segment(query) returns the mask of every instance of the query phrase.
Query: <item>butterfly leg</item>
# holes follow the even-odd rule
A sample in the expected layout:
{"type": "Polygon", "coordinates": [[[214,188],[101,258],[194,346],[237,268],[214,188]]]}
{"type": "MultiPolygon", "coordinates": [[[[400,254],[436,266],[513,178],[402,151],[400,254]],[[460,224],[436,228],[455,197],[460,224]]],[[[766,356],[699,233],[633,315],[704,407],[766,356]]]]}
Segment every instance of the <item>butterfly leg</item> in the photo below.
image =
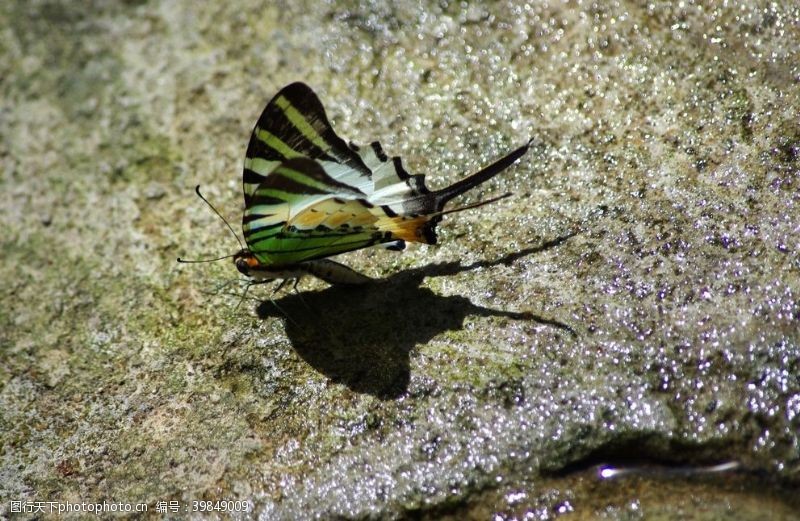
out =
{"type": "Polygon", "coordinates": [[[229,287],[242,281],[242,279],[238,278],[234,278],[225,281],[217,285],[211,290],[201,290],[201,293],[213,296],[223,295],[230,294],[225,292],[229,287]]]}
{"type": "Polygon", "coordinates": [[[313,310],[308,304],[302,296],[302,294],[298,291],[297,287],[300,281],[301,277],[297,277],[293,285],[293,290],[297,296],[298,298],[309,311],[313,314],[313,310]]]}
{"type": "Polygon", "coordinates": [[[255,285],[264,283],[271,282],[271,280],[247,280],[246,282],[244,291],[237,304],[234,310],[238,310],[241,304],[246,298],[250,288],[255,285]]]}
{"type": "Polygon", "coordinates": [[[253,284],[253,282],[248,282],[241,297],[234,310],[234,311],[238,311],[239,308],[242,303],[245,299],[250,288],[253,284]]]}
{"type": "Polygon", "coordinates": [[[301,328],[300,324],[291,317],[282,307],[278,305],[276,301],[270,295],[269,299],[270,303],[289,321],[296,327],[299,329],[301,328]]]}
{"type": "Polygon", "coordinates": [[[300,301],[308,311],[314,325],[311,329],[316,330],[321,334],[321,338],[324,339],[333,344],[342,344],[335,332],[329,326],[325,316],[322,316],[314,310],[311,306],[303,297],[301,292],[297,288],[298,285],[302,277],[297,277],[293,285],[293,289],[300,301]]]}
{"type": "MultiPolygon", "coordinates": [[[[272,299],[275,295],[276,294],[283,288],[290,279],[282,279],[280,283],[278,285],[273,291],[270,297],[272,299]]],[[[296,287],[296,282],[295,285],[296,287]]]]}

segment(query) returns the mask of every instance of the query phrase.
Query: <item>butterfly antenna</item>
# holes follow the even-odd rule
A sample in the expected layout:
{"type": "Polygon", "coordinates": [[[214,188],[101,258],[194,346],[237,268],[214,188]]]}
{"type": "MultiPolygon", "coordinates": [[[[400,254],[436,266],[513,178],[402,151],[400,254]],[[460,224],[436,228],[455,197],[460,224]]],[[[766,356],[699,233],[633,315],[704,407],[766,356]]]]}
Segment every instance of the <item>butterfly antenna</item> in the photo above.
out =
{"type": "Polygon", "coordinates": [[[212,210],[225,224],[234,236],[239,244],[241,250],[245,249],[241,241],[236,233],[232,227],[229,223],[213,205],[201,194],[200,189],[200,185],[196,185],[195,191],[199,198],[205,202],[212,210]]]}
{"type": "Polygon", "coordinates": [[[323,329],[323,334],[327,335],[327,338],[331,343],[342,344],[334,332],[325,321],[324,316],[320,316],[307,302],[303,297],[301,292],[297,288],[297,287],[302,277],[298,277],[294,283],[292,289],[300,301],[309,312],[314,320],[317,326],[323,329]]]}
{"type": "MultiPolygon", "coordinates": [[[[300,328],[300,324],[296,321],[282,308],[277,303],[274,299],[275,295],[292,279],[282,279],[280,283],[275,288],[268,297],[270,302],[280,313],[284,315],[286,319],[292,323],[295,327],[300,328]]],[[[300,294],[297,290],[297,284],[299,283],[300,277],[294,279],[293,289],[296,293],[300,301],[310,310],[310,309],[300,294]]]]}
{"type": "Polygon", "coordinates": [[[233,257],[237,254],[231,254],[225,256],[209,259],[197,259],[189,260],[178,257],[176,262],[183,263],[200,263],[213,262],[233,257]]]}

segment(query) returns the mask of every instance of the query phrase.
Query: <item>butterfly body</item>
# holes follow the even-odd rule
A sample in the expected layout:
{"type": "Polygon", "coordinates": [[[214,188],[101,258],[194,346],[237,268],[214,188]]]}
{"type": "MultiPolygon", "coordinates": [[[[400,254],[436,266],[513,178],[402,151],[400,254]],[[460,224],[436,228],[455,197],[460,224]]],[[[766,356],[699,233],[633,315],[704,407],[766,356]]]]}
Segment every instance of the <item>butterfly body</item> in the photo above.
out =
{"type": "Polygon", "coordinates": [[[316,94],[304,83],[294,83],[285,87],[267,104],[252,133],[244,164],[243,187],[245,206],[242,224],[247,247],[234,256],[235,265],[240,272],[257,280],[297,278],[307,274],[335,284],[357,284],[372,280],[326,257],[376,245],[383,245],[391,249],[402,249],[406,242],[436,243],[436,225],[446,213],[486,204],[509,194],[463,208],[444,210],[447,202],[506,169],[528,150],[527,143],[486,168],[441,190],[431,191],[425,185],[423,175],[409,175],[403,167],[400,158],[387,156],[377,141],[364,148],[347,143],[335,134],[316,94]]]}
{"type": "Polygon", "coordinates": [[[284,268],[267,266],[258,261],[250,251],[245,249],[240,251],[234,255],[234,261],[237,268],[242,274],[249,277],[257,283],[267,282],[282,279],[298,279],[306,275],[310,275],[333,284],[358,285],[374,280],[364,275],[359,273],[344,265],[328,259],[317,259],[298,263],[284,268]]]}

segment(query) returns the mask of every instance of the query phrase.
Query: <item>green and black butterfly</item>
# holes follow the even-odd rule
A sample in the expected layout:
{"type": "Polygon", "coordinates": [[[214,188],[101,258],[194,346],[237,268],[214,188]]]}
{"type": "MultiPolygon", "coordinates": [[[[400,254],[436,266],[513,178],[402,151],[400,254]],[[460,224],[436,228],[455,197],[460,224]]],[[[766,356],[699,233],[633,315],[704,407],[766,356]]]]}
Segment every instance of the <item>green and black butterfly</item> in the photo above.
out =
{"type": "Polygon", "coordinates": [[[267,105],[252,132],[244,163],[243,186],[245,206],[242,225],[246,246],[233,256],[237,270],[257,282],[279,279],[296,279],[308,274],[333,284],[360,284],[372,279],[326,257],[376,245],[402,250],[406,241],[436,244],[436,226],[445,214],[476,207],[507,197],[509,193],[468,206],[445,210],[448,201],[487,180],[509,167],[529,149],[527,143],[480,171],[446,188],[432,191],[425,186],[424,175],[411,175],[406,172],[399,157],[388,157],[377,141],[363,148],[346,142],[335,133],[316,94],[304,83],[296,82],[281,89],[267,105]]]}

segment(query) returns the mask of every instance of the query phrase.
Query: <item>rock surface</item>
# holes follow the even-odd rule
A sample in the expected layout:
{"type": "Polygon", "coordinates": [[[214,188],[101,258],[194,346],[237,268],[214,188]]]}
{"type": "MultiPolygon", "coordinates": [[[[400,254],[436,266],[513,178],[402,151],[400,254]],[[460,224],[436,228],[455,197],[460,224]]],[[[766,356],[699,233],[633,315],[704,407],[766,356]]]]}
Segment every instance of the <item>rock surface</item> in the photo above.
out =
{"type": "Polygon", "coordinates": [[[310,2],[280,9],[267,2],[101,1],[88,2],[7,1],[0,6],[0,138],[2,247],[0,325],[0,513],[11,513],[11,501],[148,503],[152,512],[160,501],[243,500],[261,518],[552,518],[571,512],[579,518],[690,518],[791,519],[799,506],[794,490],[800,480],[800,9],[767,2],[721,8],[687,2],[494,4],[310,2]],[[192,192],[195,185],[236,225],[241,209],[240,170],[249,133],[264,104],[280,87],[300,79],[317,89],[339,134],[359,144],[377,139],[413,173],[427,173],[429,186],[442,187],[533,137],[535,146],[516,166],[464,200],[512,191],[514,198],[444,219],[438,247],[413,246],[404,252],[361,251],[339,259],[384,281],[355,290],[302,281],[300,295],[255,288],[245,301],[230,262],[177,266],[175,256],[202,258],[235,252],[238,243],[192,192]],[[632,470],[628,479],[598,481],[594,467],[602,462],[632,470]],[[735,462],[736,472],[700,473],[724,462],[735,462]]]}

